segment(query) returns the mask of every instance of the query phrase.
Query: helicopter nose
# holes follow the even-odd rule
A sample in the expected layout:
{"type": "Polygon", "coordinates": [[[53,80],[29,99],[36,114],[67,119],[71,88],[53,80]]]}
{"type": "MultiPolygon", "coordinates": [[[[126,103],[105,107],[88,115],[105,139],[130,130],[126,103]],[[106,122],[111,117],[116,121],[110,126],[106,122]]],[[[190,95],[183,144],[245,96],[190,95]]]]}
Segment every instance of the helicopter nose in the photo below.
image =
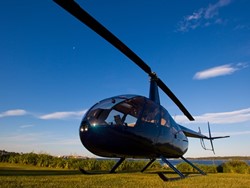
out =
{"type": "Polygon", "coordinates": [[[89,126],[87,122],[83,121],[81,124],[80,128],[80,132],[87,132],[89,130],[89,126]]]}

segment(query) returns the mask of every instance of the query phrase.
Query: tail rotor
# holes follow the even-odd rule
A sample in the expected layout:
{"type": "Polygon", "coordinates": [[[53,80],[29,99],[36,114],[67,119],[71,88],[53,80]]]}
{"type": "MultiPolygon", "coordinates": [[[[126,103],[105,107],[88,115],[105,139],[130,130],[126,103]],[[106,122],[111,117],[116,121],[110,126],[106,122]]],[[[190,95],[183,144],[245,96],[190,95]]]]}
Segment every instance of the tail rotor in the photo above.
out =
{"type": "Polygon", "coordinates": [[[211,135],[210,125],[208,121],[208,123],[209,137],[209,138],[211,145],[211,149],[215,155],[215,153],[213,143],[213,139],[211,135]]]}
{"type": "MultiPolygon", "coordinates": [[[[205,139],[201,138],[200,142],[201,140],[201,145],[204,150],[214,151],[212,152],[215,154],[214,146],[213,144],[213,140],[216,139],[227,138],[231,136],[226,136],[212,137],[210,126],[209,121],[208,124],[209,137],[207,137],[203,138],[205,139]],[[207,148],[205,144],[204,139],[210,140],[211,148],[207,148]]],[[[199,126],[199,133],[201,133],[201,130],[199,126]]]]}

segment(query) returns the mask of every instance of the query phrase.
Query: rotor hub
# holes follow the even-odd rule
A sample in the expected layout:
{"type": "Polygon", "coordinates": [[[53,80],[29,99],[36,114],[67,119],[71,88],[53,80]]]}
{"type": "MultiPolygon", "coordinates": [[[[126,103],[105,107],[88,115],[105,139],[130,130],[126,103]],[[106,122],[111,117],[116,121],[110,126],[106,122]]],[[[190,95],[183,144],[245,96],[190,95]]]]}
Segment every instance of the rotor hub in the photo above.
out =
{"type": "Polygon", "coordinates": [[[157,81],[158,79],[158,77],[156,73],[155,72],[151,72],[149,75],[152,81],[157,81]]]}

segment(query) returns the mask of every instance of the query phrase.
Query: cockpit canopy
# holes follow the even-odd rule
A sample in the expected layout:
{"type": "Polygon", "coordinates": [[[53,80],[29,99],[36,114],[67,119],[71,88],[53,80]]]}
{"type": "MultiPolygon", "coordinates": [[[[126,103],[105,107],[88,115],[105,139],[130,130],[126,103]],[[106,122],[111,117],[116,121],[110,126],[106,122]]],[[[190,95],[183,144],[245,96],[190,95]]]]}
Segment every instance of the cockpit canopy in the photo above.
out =
{"type": "Polygon", "coordinates": [[[125,124],[132,127],[135,126],[137,120],[139,115],[142,110],[142,107],[144,102],[144,98],[139,96],[131,95],[126,95],[124,96],[119,96],[106,99],[101,101],[95,105],[89,110],[84,119],[88,121],[90,125],[94,126],[99,125],[121,125],[125,124]]]}
{"type": "Polygon", "coordinates": [[[91,126],[110,125],[122,125],[130,127],[136,126],[138,119],[142,122],[153,124],[160,124],[164,126],[169,126],[170,122],[169,121],[169,115],[164,108],[145,97],[136,95],[121,95],[123,96],[118,96],[106,99],[101,101],[92,107],[86,114],[83,120],[88,122],[91,126]]]}

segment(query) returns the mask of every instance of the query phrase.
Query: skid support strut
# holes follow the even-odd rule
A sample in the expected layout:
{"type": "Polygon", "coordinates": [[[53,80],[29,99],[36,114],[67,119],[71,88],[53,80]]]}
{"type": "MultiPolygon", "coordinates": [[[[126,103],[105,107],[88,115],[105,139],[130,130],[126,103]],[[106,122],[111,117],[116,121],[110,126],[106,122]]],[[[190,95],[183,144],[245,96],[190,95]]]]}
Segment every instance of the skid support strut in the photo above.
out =
{"type": "Polygon", "coordinates": [[[181,158],[187,163],[197,170],[200,174],[205,175],[207,174],[204,172],[192,163],[182,156],[181,158]]]}
{"type": "Polygon", "coordinates": [[[143,172],[157,159],[151,159],[147,165],[140,171],[143,172]]]}
{"type": "Polygon", "coordinates": [[[125,159],[126,158],[120,158],[120,159],[113,167],[110,171],[110,173],[115,173],[115,171],[119,166],[125,159]]]}
{"type": "Polygon", "coordinates": [[[171,164],[166,158],[162,157],[161,158],[164,163],[165,163],[178,174],[181,178],[185,178],[184,174],[180,172],[177,168],[173,167],[175,166],[171,164]]]}

